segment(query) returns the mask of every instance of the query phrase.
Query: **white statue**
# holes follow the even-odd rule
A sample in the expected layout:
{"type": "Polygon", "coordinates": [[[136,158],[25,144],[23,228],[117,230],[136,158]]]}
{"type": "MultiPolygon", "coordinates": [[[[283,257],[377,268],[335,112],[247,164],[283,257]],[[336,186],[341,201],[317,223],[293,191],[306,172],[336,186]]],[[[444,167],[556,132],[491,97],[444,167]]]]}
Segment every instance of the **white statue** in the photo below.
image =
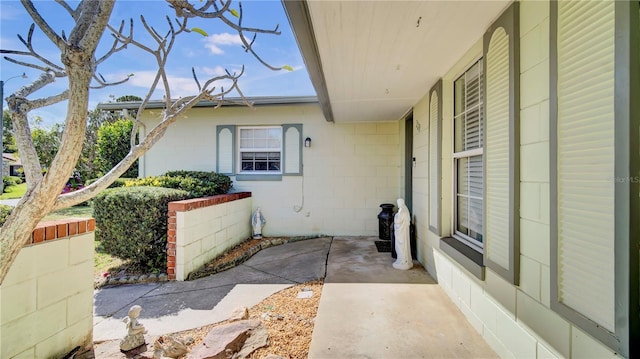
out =
{"type": "Polygon", "coordinates": [[[144,334],[148,333],[147,332],[143,325],[138,322],[137,318],[139,317],[142,307],[138,305],[134,305],[129,309],[128,316],[123,319],[123,321],[126,325],[127,331],[127,335],[121,340],[120,345],[120,350],[124,352],[132,350],[145,344],[144,334]]]}
{"type": "Polygon", "coordinates": [[[258,207],[254,213],[252,217],[253,237],[254,239],[258,239],[262,238],[262,228],[266,223],[266,221],[264,217],[261,212],[260,207],[258,207]]]}
{"type": "Polygon", "coordinates": [[[402,270],[407,270],[413,268],[413,263],[411,255],[410,238],[410,229],[411,217],[408,209],[403,199],[399,198],[397,204],[399,209],[394,218],[395,244],[395,250],[397,254],[397,258],[393,265],[394,268],[402,270]]]}

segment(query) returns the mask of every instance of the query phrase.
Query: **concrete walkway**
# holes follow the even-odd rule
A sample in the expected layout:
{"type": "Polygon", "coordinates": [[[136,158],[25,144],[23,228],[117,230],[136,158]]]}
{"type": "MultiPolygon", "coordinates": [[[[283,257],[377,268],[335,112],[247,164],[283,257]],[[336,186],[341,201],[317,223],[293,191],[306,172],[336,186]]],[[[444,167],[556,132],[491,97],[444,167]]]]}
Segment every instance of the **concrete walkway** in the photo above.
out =
{"type": "Polygon", "coordinates": [[[191,281],[124,285],[104,288],[96,291],[94,295],[94,328],[93,335],[96,342],[113,339],[120,339],[124,333],[123,319],[132,305],[137,304],[143,307],[140,319],[150,335],[160,335],[194,328],[226,320],[234,309],[242,306],[251,307],[272,294],[292,285],[325,277],[327,257],[332,238],[316,238],[272,247],[262,250],[241,265],[211,276],[191,281]]]}
{"type": "Polygon", "coordinates": [[[429,357],[498,358],[444,292],[419,264],[409,271],[393,270],[391,254],[377,252],[374,242],[377,238],[354,237],[336,237],[312,239],[268,248],[259,252],[243,264],[227,271],[193,281],[118,286],[95,291],[94,341],[122,338],[124,331],[123,319],[130,305],[138,304],[143,306],[141,321],[152,336],[199,327],[225,320],[233,309],[239,306],[253,306],[271,294],[294,284],[325,277],[325,281],[308,358],[425,358],[429,357]]]}

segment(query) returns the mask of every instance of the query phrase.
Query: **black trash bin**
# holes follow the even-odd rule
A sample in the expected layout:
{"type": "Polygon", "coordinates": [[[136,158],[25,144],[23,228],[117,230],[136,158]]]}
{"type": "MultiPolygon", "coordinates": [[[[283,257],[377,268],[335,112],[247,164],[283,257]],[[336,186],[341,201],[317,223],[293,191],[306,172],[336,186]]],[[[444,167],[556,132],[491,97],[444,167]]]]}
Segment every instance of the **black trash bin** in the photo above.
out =
{"type": "Polygon", "coordinates": [[[386,240],[391,240],[391,233],[393,225],[394,219],[394,204],[388,203],[384,203],[379,206],[383,209],[378,215],[379,223],[379,239],[386,240]]]}

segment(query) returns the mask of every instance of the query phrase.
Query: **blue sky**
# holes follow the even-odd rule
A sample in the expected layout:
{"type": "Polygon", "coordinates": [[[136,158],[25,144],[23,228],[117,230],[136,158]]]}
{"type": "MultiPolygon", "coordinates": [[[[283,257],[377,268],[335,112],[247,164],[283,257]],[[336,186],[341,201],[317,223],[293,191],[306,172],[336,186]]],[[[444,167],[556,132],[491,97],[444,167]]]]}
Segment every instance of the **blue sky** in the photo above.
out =
{"type": "MultiPolygon", "coordinates": [[[[245,64],[245,75],[239,80],[240,88],[246,96],[302,96],[315,94],[280,1],[242,1],[244,13],[243,26],[271,29],[280,24],[281,36],[259,34],[253,48],[269,63],[275,66],[290,65],[295,71],[272,71],[262,65],[242,49],[236,33],[220,21],[195,19],[190,20],[188,28],[199,27],[208,33],[207,38],[195,33],[181,34],[173,49],[167,67],[173,98],[195,94],[197,89],[191,75],[191,68],[194,67],[201,83],[208,77],[223,73],[224,69],[237,72],[245,64]]],[[[107,102],[111,100],[110,96],[135,95],[142,97],[146,94],[157,69],[153,56],[131,47],[113,56],[99,67],[97,71],[110,81],[119,80],[132,73],[133,77],[125,84],[92,91],[88,108],[93,110],[99,102],[107,102]]],[[[110,23],[115,26],[122,20],[134,19],[134,37],[148,40],[139,18],[140,14],[163,35],[167,31],[166,14],[173,20],[176,16],[163,0],[121,0],[116,2],[110,23]]],[[[21,35],[26,39],[31,20],[19,2],[12,0],[0,0],[0,49],[25,50],[16,35],[21,35]]],[[[7,81],[4,88],[4,97],[38,77],[40,71],[11,63],[1,58],[0,63],[0,79],[7,81]],[[26,72],[28,79],[17,78],[8,79],[26,72]]],[[[33,2],[50,26],[57,31],[64,30],[68,35],[73,25],[68,14],[52,0],[43,0],[33,2]]],[[[66,112],[66,102],[31,112],[30,118],[41,117],[45,126],[56,122],[63,123],[66,112]]],[[[40,54],[59,64],[59,52],[36,26],[33,38],[34,46],[40,54]]],[[[66,79],[59,80],[31,96],[31,99],[49,96],[67,89],[66,79]]],[[[100,57],[112,43],[109,37],[96,52],[100,57]]],[[[23,56],[11,56],[18,60],[33,62],[32,58],[23,56]]],[[[163,94],[155,92],[153,99],[160,99],[163,94]]],[[[238,9],[238,2],[234,2],[232,8],[238,9]]],[[[76,2],[68,2],[75,7],[76,2]]],[[[192,1],[197,5],[200,1],[192,1]]]]}

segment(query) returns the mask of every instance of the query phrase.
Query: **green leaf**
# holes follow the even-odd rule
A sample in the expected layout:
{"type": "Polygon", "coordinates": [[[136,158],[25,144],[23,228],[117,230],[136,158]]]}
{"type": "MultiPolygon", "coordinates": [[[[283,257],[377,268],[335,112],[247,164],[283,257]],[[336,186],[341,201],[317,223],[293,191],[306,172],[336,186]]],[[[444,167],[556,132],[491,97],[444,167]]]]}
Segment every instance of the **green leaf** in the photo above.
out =
{"type": "Polygon", "coordinates": [[[233,16],[239,18],[239,12],[235,9],[231,9],[229,10],[233,16]]]}
{"type": "Polygon", "coordinates": [[[282,66],[283,69],[290,71],[294,71],[294,70],[291,66],[287,65],[282,66]]]}
{"type": "Polygon", "coordinates": [[[191,31],[198,33],[206,37],[209,35],[203,30],[199,28],[194,27],[194,28],[191,29],[191,31]]]}

